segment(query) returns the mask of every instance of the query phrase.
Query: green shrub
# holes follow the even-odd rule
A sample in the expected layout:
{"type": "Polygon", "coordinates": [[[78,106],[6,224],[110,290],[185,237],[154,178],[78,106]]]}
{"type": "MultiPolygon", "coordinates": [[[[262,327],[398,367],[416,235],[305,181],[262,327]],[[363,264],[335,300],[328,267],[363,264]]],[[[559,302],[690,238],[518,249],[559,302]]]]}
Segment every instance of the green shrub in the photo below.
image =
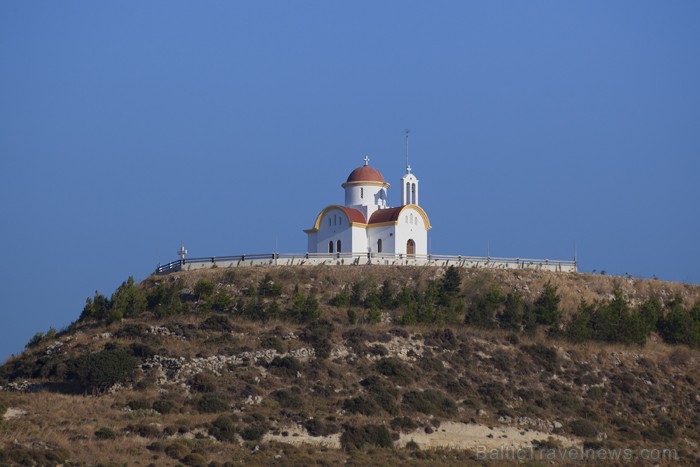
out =
{"type": "Polygon", "coordinates": [[[298,409],[303,406],[303,399],[299,395],[287,390],[276,390],[271,395],[283,408],[298,409]]]}
{"type": "Polygon", "coordinates": [[[383,309],[394,309],[397,305],[395,297],[396,294],[391,282],[392,281],[386,280],[383,283],[379,297],[379,307],[383,309]]]}
{"type": "Polygon", "coordinates": [[[348,307],[350,304],[350,294],[347,287],[341,290],[337,295],[330,300],[330,305],[337,307],[348,307]]]}
{"type": "Polygon", "coordinates": [[[314,349],[316,357],[322,359],[329,358],[332,348],[330,337],[334,329],[333,323],[325,319],[319,319],[310,324],[303,333],[301,337],[307,342],[311,343],[314,349]]]}
{"type": "Polygon", "coordinates": [[[310,323],[316,320],[320,317],[320,304],[313,290],[307,297],[299,291],[297,286],[292,296],[292,308],[288,310],[288,314],[291,319],[303,323],[310,323]]]}
{"type": "Polygon", "coordinates": [[[181,459],[184,464],[191,467],[207,467],[208,465],[207,459],[201,454],[197,453],[192,453],[181,459]]]}
{"type": "Polygon", "coordinates": [[[478,391],[479,394],[485,402],[497,408],[504,406],[504,401],[507,396],[507,387],[502,383],[497,381],[485,383],[479,386],[478,391]]]}
{"type": "Polygon", "coordinates": [[[243,439],[247,441],[257,441],[261,440],[264,435],[268,432],[268,426],[261,422],[257,422],[248,426],[242,430],[240,434],[243,439]]]}
{"type": "Polygon", "coordinates": [[[158,400],[153,402],[152,409],[161,414],[169,414],[175,412],[176,408],[175,403],[169,400],[158,400]]]}
{"type": "Polygon", "coordinates": [[[135,285],[134,278],[130,276],[127,280],[120,285],[112,296],[110,301],[111,307],[111,311],[110,315],[114,321],[119,317],[126,317],[137,316],[147,309],[147,300],[143,291],[135,285]]]}
{"type": "Polygon", "coordinates": [[[214,394],[206,394],[197,400],[196,405],[198,411],[204,413],[212,413],[223,412],[229,408],[229,403],[221,399],[214,394]]]}
{"type": "Polygon", "coordinates": [[[282,340],[275,336],[268,336],[260,340],[262,341],[260,344],[263,349],[274,349],[277,353],[282,354],[286,352],[285,346],[282,340]]]}
{"type": "Polygon", "coordinates": [[[181,281],[176,281],[169,284],[159,283],[148,291],[146,297],[148,309],[153,311],[160,318],[167,316],[184,313],[187,309],[187,307],[181,298],[182,292],[184,285],[181,281]]]}
{"type": "Polygon", "coordinates": [[[194,287],[193,292],[197,300],[205,300],[211,297],[215,290],[215,284],[210,281],[205,279],[201,279],[196,283],[194,287]]]}
{"type": "Polygon", "coordinates": [[[346,450],[357,449],[361,449],[366,446],[376,446],[382,448],[393,448],[393,442],[389,430],[383,425],[366,425],[358,427],[352,426],[348,426],[343,433],[340,440],[342,447],[346,450]]]}
{"type": "Polygon", "coordinates": [[[503,329],[508,329],[517,331],[521,329],[522,322],[524,316],[525,304],[521,294],[518,291],[507,295],[504,301],[502,310],[496,317],[499,327],[503,329]]]}
{"type": "Polygon", "coordinates": [[[276,357],[269,363],[268,367],[270,371],[279,376],[283,376],[291,378],[296,376],[302,369],[302,365],[296,358],[289,356],[283,357],[276,357]]]}
{"type": "Polygon", "coordinates": [[[369,416],[377,414],[381,409],[373,399],[362,396],[358,396],[347,400],[343,404],[343,409],[350,413],[356,414],[360,414],[364,415],[369,416]]]}
{"type": "Polygon", "coordinates": [[[282,292],[282,283],[275,283],[272,279],[271,275],[268,272],[264,277],[260,283],[259,288],[258,295],[262,297],[279,297],[282,292]]]}
{"type": "Polygon", "coordinates": [[[534,361],[544,367],[547,371],[552,372],[556,370],[558,362],[557,351],[552,347],[548,347],[539,343],[528,346],[523,346],[522,349],[531,356],[534,361]]]}
{"type": "Polygon", "coordinates": [[[441,280],[440,285],[441,290],[446,294],[450,296],[456,295],[461,291],[462,275],[461,268],[453,266],[449,266],[446,270],[444,275],[441,280]]]}
{"type": "Polygon", "coordinates": [[[589,438],[593,438],[597,436],[600,430],[596,424],[588,420],[583,419],[579,419],[571,422],[570,427],[572,434],[582,437],[589,438]]]}
{"type": "Polygon", "coordinates": [[[397,384],[404,386],[411,383],[413,380],[413,374],[410,368],[399,360],[395,358],[382,358],[375,363],[375,369],[380,373],[388,377],[397,384]]]}
{"type": "Polygon", "coordinates": [[[409,417],[404,416],[402,417],[396,417],[391,420],[390,425],[393,430],[400,431],[406,433],[416,430],[419,426],[413,419],[409,417]]]}
{"type": "Polygon", "coordinates": [[[118,383],[122,383],[133,377],[136,362],[132,355],[122,348],[116,348],[114,349],[107,349],[97,353],[84,355],[69,361],[69,367],[68,378],[75,381],[83,391],[90,392],[101,392],[118,383]]]}
{"type": "Polygon", "coordinates": [[[450,398],[446,396],[441,392],[436,390],[429,389],[421,392],[413,390],[404,393],[402,403],[405,408],[412,411],[421,412],[427,415],[432,415],[449,416],[456,412],[457,407],[454,401],[450,398]]]}
{"type": "Polygon", "coordinates": [[[211,308],[213,311],[222,312],[228,311],[231,307],[233,300],[231,296],[224,290],[220,288],[210,299],[211,308]]]}
{"type": "Polygon", "coordinates": [[[505,297],[503,293],[497,286],[493,285],[486,293],[476,297],[468,307],[465,317],[465,324],[469,324],[489,328],[495,327],[497,323],[495,319],[496,315],[502,308],[505,301],[505,297]]]}
{"type": "Polygon", "coordinates": [[[211,374],[207,373],[198,373],[189,380],[189,384],[192,390],[201,393],[212,393],[216,391],[216,382],[214,378],[211,374]]]}
{"type": "Polygon", "coordinates": [[[203,330],[218,331],[224,332],[228,332],[232,331],[232,327],[230,321],[226,316],[220,315],[213,315],[208,317],[200,324],[199,328],[203,330]]]}
{"type": "Polygon", "coordinates": [[[676,438],[677,434],[675,425],[673,421],[666,417],[664,417],[659,420],[656,428],[656,432],[659,437],[666,440],[670,440],[676,438]]]}
{"type": "Polygon", "coordinates": [[[99,429],[98,429],[94,434],[97,439],[104,440],[112,440],[116,439],[117,436],[115,432],[111,429],[107,427],[103,427],[99,429]]]}
{"type": "Polygon", "coordinates": [[[447,328],[443,328],[445,329],[435,331],[426,337],[425,342],[426,345],[435,346],[440,349],[449,350],[453,350],[457,348],[459,343],[451,329],[447,328]]]}
{"type": "Polygon", "coordinates": [[[673,300],[669,306],[669,310],[665,317],[659,320],[658,327],[659,332],[665,341],[672,344],[684,344],[693,347],[700,347],[700,302],[696,303],[694,307],[688,312],[682,308],[682,298],[679,296],[673,300]]]}
{"type": "Polygon", "coordinates": [[[148,336],[148,328],[145,324],[141,323],[128,323],[121,326],[119,330],[115,332],[114,336],[118,338],[133,339],[142,339],[148,336]]]}
{"type": "Polygon", "coordinates": [[[237,429],[232,418],[227,416],[221,416],[212,422],[212,426],[209,430],[209,434],[215,437],[219,441],[234,442],[237,429]]]}
{"type": "Polygon", "coordinates": [[[385,382],[380,377],[373,375],[363,380],[359,383],[364,386],[372,400],[382,409],[395,416],[398,412],[398,408],[396,405],[396,401],[400,392],[385,382]]]}
{"type": "Polygon", "coordinates": [[[151,409],[151,404],[148,400],[144,399],[138,399],[136,400],[132,400],[128,402],[127,402],[126,406],[132,410],[146,410],[151,409]]]}
{"type": "Polygon", "coordinates": [[[185,458],[190,453],[190,449],[185,443],[181,441],[177,441],[167,446],[164,451],[168,456],[174,459],[180,460],[185,458]]]}
{"type": "Polygon", "coordinates": [[[559,321],[561,315],[559,308],[560,298],[557,293],[558,288],[548,281],[545,285],[543,290],[534,303],[532,309],[535,319],[538,324],[553,325],[559,321]]]}
{"type": "Polygon", "coordinates": [[[161,431],[156,425],[152,424],[137,424],[135,425],[128,425],[127,430],[138,435],[142,437],[149,438],[154,438],[160,436],[161,431]]]}
{"type": "Polygon", "coordinates": [[[316,437],[323,436],[328,436],[337,433],[339,430],[335,424],[331,423],[325,423],[317,418],[313,418],[306,421],[304,425],[309,435],[316,437]]]}

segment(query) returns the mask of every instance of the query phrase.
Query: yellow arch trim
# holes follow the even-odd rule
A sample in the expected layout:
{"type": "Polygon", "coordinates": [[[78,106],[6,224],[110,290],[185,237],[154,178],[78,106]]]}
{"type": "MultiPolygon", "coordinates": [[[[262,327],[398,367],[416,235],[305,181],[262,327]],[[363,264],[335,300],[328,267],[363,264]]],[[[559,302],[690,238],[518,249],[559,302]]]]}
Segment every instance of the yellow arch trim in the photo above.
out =
{"type": "Polygon", "coordinates": [[[432,225],[431,225],[427,214],[420,206],[413,204],[407,204],[409,205],[404,205],[399,214],[401,214],[405,209],[410,208],[415,209],[421,216],[423,218],[426,229],[427,230],[428,230],[432,229],[432,225]]]}
{"type": "Polygon", "coordinates": [[[366,224],[351,222],[347,215],[344,211],[345,206],[335,205],[330,205],[323,209],[318,215],[314,224],[314,228],[305,231],[306,233],[310,233],[317,232],[320,228],[321,223],[323,218],[325,214],[334,209],[337,209],[345,214],[349,224],[353,226],[357,226],[366,227],[366,224]]]}

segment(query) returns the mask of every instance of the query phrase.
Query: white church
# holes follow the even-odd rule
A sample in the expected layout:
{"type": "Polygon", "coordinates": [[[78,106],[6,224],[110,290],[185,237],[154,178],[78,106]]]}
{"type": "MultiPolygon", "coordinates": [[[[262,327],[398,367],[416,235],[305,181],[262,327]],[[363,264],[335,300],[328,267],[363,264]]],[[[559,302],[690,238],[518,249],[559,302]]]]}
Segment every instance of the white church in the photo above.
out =
{"type": "Polygon", "coordinates": [[[364,165],[352,171],[343,185],[345,192],[345,205],[329,205],[318,214],[313,228],[304,231],[308,236],[308,252],[320,254],[368,254],[403,255],[414,257],[428,254],[428,231],[432,228],[427,214],[419,205],[419,181],[412,172],[409,164],[406,168],[406,173],[401,179],[401,206],[390,208],[387,201],[389,185],[381,173],[369,165],[369,157],[364,157],[364,165]]]}

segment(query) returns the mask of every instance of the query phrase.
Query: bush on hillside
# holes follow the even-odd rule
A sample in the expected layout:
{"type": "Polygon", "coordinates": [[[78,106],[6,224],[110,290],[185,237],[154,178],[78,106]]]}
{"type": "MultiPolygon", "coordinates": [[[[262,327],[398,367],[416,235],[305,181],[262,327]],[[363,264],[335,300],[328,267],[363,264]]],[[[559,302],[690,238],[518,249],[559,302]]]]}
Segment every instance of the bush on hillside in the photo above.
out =
{"type": "Polygon", "coordinates": [[[360,449],[369,446],[374,446],[382,448],[393,448],[393,442],[389,430],[383,425],[370,425],[360,426],[348,426],[340,437],[341,445],[345,450],[360,449]]]}
{"type": "Polygon", "coordinates": [[[201,279],[194,285],[193,292],[197,300],[206,300],[210,298],[213,294],[215,290],[215,284],[210,281],[205,279],[201,279]]]}
{"type": "Polygon", "coordinates": [[[659,320],[658,327],[659,332],[665,341],[672,344],[684,344],[693,347],[700,347],[700,302],[696,303],[694,307],[689,311],[684,310],[682,305],[683,301],[679,295],[669,305],[669,310],[665,316],[659,320]]]}
{"type": "Polygon", "coordinates": [[[257,441],[261,440],[264,435],[268,432],[269,428],[265,423],[261,422],[256,422],[250,425],[249,425],[240,432],[240,436],[247,441],[257,441]]]}
{"type": "Polygon", "coordinates": [[[220,416],[212,422],[212,425],[209,430],[209,434],[215,437],[219,441],[231,442],[235,441],[235,436],[237,432],[237,428],[232,418],[228,416],[220,416]]]}
{"type": "Polygon", "coordinates": [[[146,297],[148,309],[154,312],[160,318],[183,313],[187,311],[187,307],[182,298],[182,292],[184,285],[181,281],[174,281],[169,284],[163,283],[158,283],[147,292],[146,297]]]}
{"type": "Polygon", "coordinates": [[[454,266],[449,266],[446,271],[440,282],[440,287],[443,292],[449,296],[454,296],[458,294],[461,289],[462,277],[461,269],[454,266]]]}
{"type": "Polygon", "coordinates": [[[258,295],[265,298],[278,297],[282,294],[282,284],[278,282],[274,282],[270,274],[268,272],[261,281],[258,288],[258,295]]]}
{"type": "Polygon", "coordinates": [[[413,390],[404,393],[402,403],[405,408],[412,411],[421,412],[428,415],[450,416],[456,412],[457,407],[454,401],[439,391],[429,389],[421,392],[413,390]]]}
{"type": "Polygon", "coordinates": [[[206,394],[199,398],[196,402],[196,407],[199,412],[204,413],[216,413],[225,411],[229,409],[229,403],[224,400],[220,399],[217,395],[213,394],[206,394]]]}
{"type": "Polygon", "coordinates": [[[465,318],[465,324],[473,325],[488,328],[496,327],[496,314],[500,312],[503,306],[505,300],[505,296],[498,286],[493,285],[487,292],[475,298],[469,306],[465,318]]]}
{"type": "Polygon", "coordinates": [[[112,348],[93,354],[83,355],[68,362],[68,379],[75,381],[84,392],[101,392],[118,383],[123,383],[133,377],[136,361],[124,348],[112,348]]]}
{"type": "Polygon", "coordinates": [[[200,324],[199,328],[203,330],[217,331],[224,332],[230,332],[233,328],[230,321],[226,316],[220,315],[213,315],[208,317],[200,324]]]}
{"type": "Polygon", "coordinates": [[[410,384],[413,380],[413,373],[410,368],[398,359],[396,358],[382,358],[375,363],[375,369],[380,373],[386,376],[397,384],[404,386],[410,384]]]}
{"type": "Polygon", "coordinates": [[[557,353],[555,349],[538,343],[533,345],[523,346],[522,349],[531,356],[534,361],[544,367],[547,371],[552,372],[556,370],[558,362],[557,353]]]}
{"type": "Polygon", "coordinates": [[[594,423],[588,420],[582,419],[578,419],[570,422],[570,427],[572,434],[582,437],[587,438],[592,438],[596,437],[600,430],[598,426],[594,423]]]}
{"type": "Polygon", "coordinates": [[[333,423],[327,423],[322,421],[317,418],[313,418],[308,420],[304,423],[304,427],[305,427],[310,436],[317,437],[328,436],[337,433],[339,430],[338,426],[333,423]]]}
{"type": "Polygon", "coordinates": [[[101,427],[103,428],[98,429],[94,434],[97,439],[104,440],[113,440],[117,438],[117,436],[115,432],[110,428],[106,427],[101,427]]]}
{"type": "Polygon", "coordinates": [[[276,357],[269,363],[268,368],[274,374],[285,377],[292,378],[296,377],[298,372],[302,371],[302,365],[296,358],[289,356],[283,357],[276,357]]]}
{"type": "Polygon", "coordinates": [[[558,288],[548,281],[545,285],[543,290],[534,303],[532,309],[535,319],[538,324],[553,325],[559,321],[561,313],[559,309],[560,298],[558,294],[557,295],[558,288]]]}

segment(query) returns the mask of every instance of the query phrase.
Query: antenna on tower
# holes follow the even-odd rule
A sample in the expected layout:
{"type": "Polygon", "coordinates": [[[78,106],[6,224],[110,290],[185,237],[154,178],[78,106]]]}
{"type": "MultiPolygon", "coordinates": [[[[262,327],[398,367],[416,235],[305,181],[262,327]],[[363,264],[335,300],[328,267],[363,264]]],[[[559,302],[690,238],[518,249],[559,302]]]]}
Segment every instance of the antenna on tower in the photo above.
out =
{"type": "Polygon", "coordinates": [[[406,128],[405,133],[405,147],[406,167],[407,173],[411,173],[410,163],[409,165],[408,147],[408,143],[410,130],[406,128]]]}

